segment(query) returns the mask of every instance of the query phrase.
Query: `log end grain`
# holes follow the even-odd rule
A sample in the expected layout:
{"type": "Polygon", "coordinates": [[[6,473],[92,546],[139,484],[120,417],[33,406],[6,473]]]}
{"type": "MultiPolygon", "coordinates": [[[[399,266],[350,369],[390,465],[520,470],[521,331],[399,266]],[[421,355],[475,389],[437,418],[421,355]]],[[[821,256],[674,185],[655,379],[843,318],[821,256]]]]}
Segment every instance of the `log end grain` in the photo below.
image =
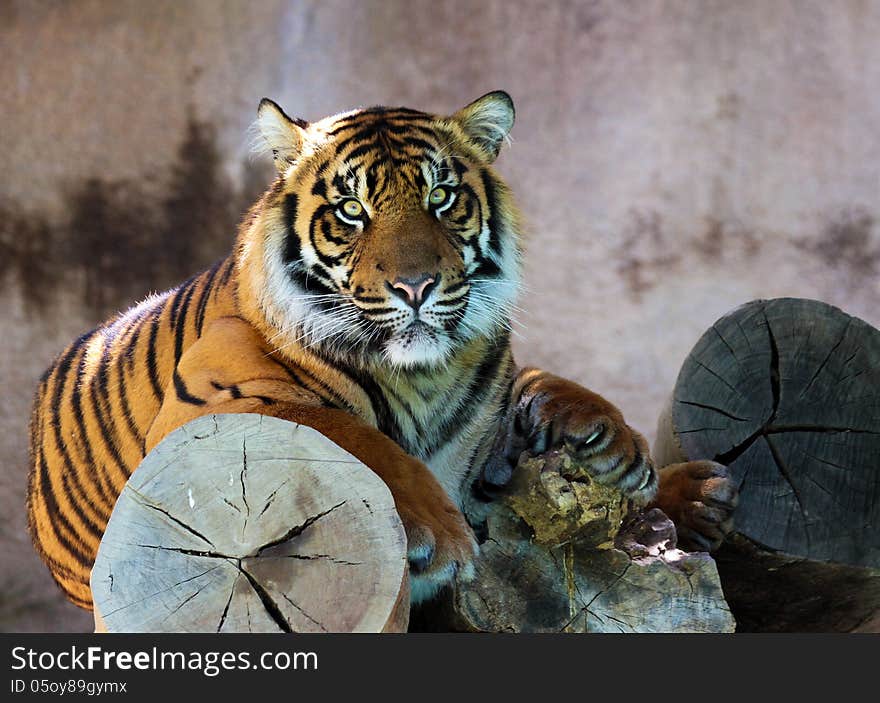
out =
{"type": "Polygon", "coordinates": [[[105,532],[91,576],[97,626],[112,632],[250,632],[405,631],[409,608],[405,533],[386,485],[363,464],[312,428],[269,417],[233,414],[201,417],[171,434],[145,458],[122,491],[105,532]]]}

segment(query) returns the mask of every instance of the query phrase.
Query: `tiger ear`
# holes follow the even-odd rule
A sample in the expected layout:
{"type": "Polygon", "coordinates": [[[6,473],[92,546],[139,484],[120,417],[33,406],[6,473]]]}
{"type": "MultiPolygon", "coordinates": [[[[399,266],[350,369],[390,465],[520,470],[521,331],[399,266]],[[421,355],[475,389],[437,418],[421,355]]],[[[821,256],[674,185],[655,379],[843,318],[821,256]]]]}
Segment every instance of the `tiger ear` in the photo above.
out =
{"type": "Polygon", "coordinates": [[[495,160],[514,123],[515,111],[511,97],[505,91],[493,91],[476,100],[457,112],[451,117],[461,126],[466,136],[485,154],[488,164],[495,160]]]}
{"type": "Polygon", "coordinates": [[[257,123],[261,137],[265,145],[271,151],[277,170],[283,174],[291,164],[295,163],[302,151],[306,138],[305,130],[310,126],[306,121],[289,117],[278,104],[267,98],[263,98],[259,104],[257,123]]]}

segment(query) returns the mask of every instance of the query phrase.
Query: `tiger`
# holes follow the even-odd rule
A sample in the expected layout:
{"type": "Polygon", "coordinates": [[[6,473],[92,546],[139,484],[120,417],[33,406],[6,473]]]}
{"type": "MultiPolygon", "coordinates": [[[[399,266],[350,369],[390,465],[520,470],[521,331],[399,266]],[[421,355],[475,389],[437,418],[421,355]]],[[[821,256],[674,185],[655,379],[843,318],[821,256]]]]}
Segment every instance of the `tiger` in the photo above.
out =
{"type": "Polygon", "coordinates": [[[724,466],[702,461],[655,469],[645,438],[627,425],[620,411],[600,395],[549,372],[515,365],[511,347],[511,326],[521,282],[523,227],[511,191],[493,166],[513,127],[516,110],[508,93],[495,90],[446,117],[399,106],[360,108],[312,122],[290,117],[272,99],[260,101],[255,128],[263,150],[271,156],[278,174],[242,219],[230,255],[171,290],[151,296],[73,341],[40,378],[31,418],[27,521],[35,548],[69,601],[92,609],[89,576],[105,526],[124,483],[145,456],[173,430],[204,414],[261,413],[313,427],[362,461],[387,484],[406,532],[412,603],[427,601],[456,578],[472,578],[479,547],[473,525],[464,517],[503,492],[524,452],[535,455],[565,447],[602,483],[618,487],[634,504],[659,507],[676,521],[681,541],[706,550],[717,547],[730,529],[736,490],[724,466]]]}

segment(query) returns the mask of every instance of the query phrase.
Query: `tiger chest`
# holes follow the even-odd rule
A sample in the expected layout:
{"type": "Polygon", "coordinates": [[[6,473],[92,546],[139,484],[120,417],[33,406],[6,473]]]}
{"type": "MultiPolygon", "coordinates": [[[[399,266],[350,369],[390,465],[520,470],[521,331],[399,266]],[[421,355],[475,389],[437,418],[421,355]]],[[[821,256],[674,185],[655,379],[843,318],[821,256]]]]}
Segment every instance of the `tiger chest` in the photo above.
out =
{"type": "Polygon", "coordinates": [[[458,505],[462,505],[463,489],[479,472],[493,442],[496,430],[493,420],[498,416],[494,409],[485,403],[475,407],[468,407],[465,412],[438,408],[425,414],[420,423],[409,424],[410,433],[399,442],[413,455],[423,460],[448,494],[458,505]]]}

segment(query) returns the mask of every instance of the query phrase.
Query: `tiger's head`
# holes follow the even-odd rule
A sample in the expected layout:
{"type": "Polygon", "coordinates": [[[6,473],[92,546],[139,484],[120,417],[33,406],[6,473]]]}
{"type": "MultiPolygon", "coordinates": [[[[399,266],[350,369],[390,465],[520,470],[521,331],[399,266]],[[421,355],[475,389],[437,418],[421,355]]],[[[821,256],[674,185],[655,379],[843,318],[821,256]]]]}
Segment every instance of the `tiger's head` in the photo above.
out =
{"type": "Polygon", "coordinates": [[[265,330],[275,350],[300,344],[358,364],[369,363],[405,367],[436,366],[476,337],[494,335],[508,326],[519,280],[520,252],[517,216],[507,188],[491,167],[514,122],[514,107],[507,93],[493,91],[450,116],[436,116],[405,108],[374,108],[355,110],[311,123],[288,117],[278,105],[265,98],[260,105],[257,124],[262,143],[271,151],[279,176],[252,212],[239,243],[239,260],[249,299],[269,328],[265,330]]]}

